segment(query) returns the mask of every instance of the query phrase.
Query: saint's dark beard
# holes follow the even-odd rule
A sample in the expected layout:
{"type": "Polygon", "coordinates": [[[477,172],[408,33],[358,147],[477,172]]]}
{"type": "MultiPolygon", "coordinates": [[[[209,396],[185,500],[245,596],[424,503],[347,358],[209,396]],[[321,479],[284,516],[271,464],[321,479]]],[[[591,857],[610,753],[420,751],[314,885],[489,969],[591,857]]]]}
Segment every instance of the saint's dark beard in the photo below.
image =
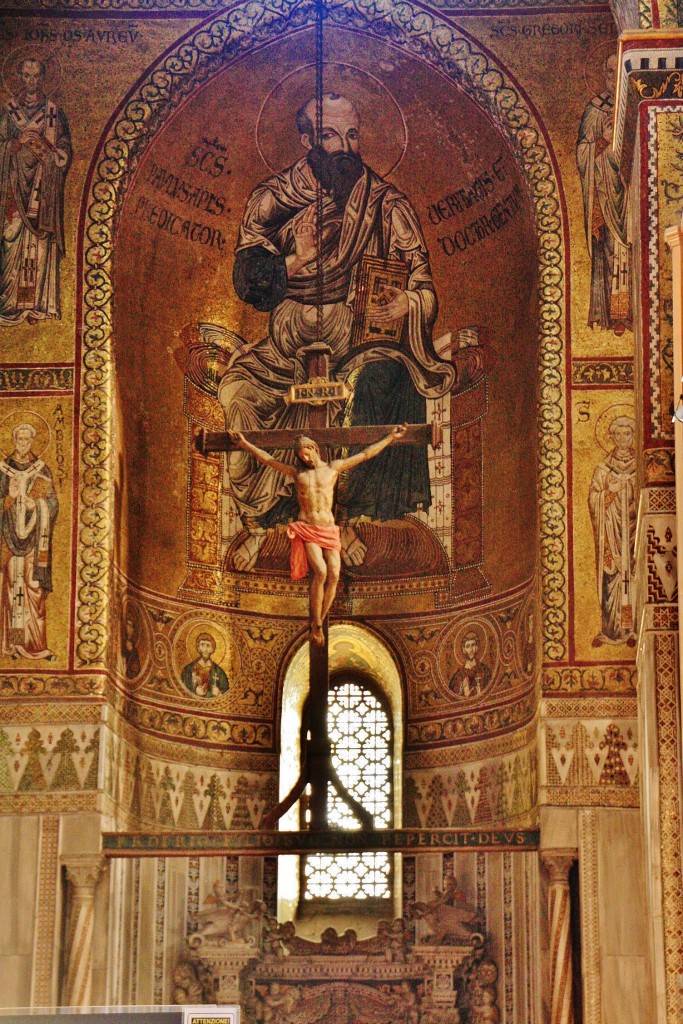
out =
{"type": "Polygon", "coordinates": [[[321,184],[324,190],[331,194],[336,204],[340,209],[344,209],[353,188],[363,173],[363,163],[359,154],[340,152],[327,153],[322,146],[315,145],[308,153],[308,163],[315,177],[321,184]]]}

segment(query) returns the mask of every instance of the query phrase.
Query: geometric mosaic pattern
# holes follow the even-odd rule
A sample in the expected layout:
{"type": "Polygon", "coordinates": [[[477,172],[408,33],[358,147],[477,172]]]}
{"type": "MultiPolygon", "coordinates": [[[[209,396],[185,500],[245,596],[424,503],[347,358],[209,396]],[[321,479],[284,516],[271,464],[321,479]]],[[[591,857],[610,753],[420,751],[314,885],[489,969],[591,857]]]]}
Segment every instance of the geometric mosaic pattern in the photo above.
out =
{"type": "Polygon", "coordinates": [[[206,831],[259,828],[263,814],[277,803],[277,783],[275,774],[190,766],[151,756],[136,749],[112,733],[107,733],[104,751],[105,774],[104,789],[116,808],[119,828],[149,827],[155,830],[206,831]]]}
{"type": "Polygon", "coordinates": [[[657,760],[659,772],[659,816],[662,870],[662,906],[664,921],[664,933],[666,980],[667,1020],[676,1021],[680,1003],[678,983],[683,974],[683,879],[681,871],[681,852],[680,739],[678,721],[678,650],[674,634],[656,634],[655,639],[657,738],[657,760]]]}
{"type": "Polygon", "coordinates": [[[543,720],[541,727],[540,782],[543,803],[566,805],[637,806],[639,801],[639,751],[637,721],[633,719],[563,719],[543,720]]]}
{"type": "Polygon", "coordinates": [[[464,769],[452,768],[417,770],[405,774],[403,791],[403,827],[452,828],[482,827],[514,823],[519,825],[533,822],[536,803],[536,757],[534,748],[526,748],[501,758],[468,764],[464,769]]]}

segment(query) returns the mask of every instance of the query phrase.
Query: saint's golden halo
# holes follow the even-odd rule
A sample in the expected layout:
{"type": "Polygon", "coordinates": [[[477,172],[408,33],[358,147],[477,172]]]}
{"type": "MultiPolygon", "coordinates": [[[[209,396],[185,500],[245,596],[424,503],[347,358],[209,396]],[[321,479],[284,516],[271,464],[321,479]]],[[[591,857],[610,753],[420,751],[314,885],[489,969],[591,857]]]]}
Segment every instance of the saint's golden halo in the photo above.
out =
{"type": "Polygon", "coordinates": [[[0,423],[0,457],[5,458],[9,457],[15,449],[13,437],[13,430],[20,425],[27,424],[33,427],[37,432],[32,442],[31,449],[35,457],[40,458],[49,446],[51,439],[51,430],[46,420],[40,415],[29,410],[21,409],[10,412],[0,423]]]}
{"type": "MultiPolygon", "coordinates": [[[[360,119],[360,152],[364,162],[382,177],[386,177],[396,170],[403,159],[408,145],[408,130],[401,108],[389,89],[375,76],[351,64],[332,61],[324,61],[324,92],[341,94],[354,104],[360,119]]],[[[277,173],[292,165],[305,154],[295,123],[296,112],[315,95],[315,65],[312,61],[291,71],[272,88],[261,105],[256,124],[256,143],[260,156],[271,172],[277,173]]]]}
{"type": "Polygon", "coordinates": [[[627,417],[633,421],[634,430],[635,432],[635,406],[631,403],[624,402],[611,405],[602,411],[599,415],[596,421],[594,434],[597,443],[604,453],[610,453],[615,446],[614,442],[609,432],[609,428],[614,420],[620,417],[627,417]]]}
{"type": "Polygon", "coordinates": [[[24,60],[33,59],[40,61],[45,67],[45,77],[42,85],[42,89],[45,95],[52,98],[58,89],[62,78],[62,72],[61,63],[55,53],[40,43],[27,43],[11,51],[4,60],[2,66],[2,79],[5,90],[11,95],[16,95],[22,90],[22,84],[19,75],[19,68],[24,60]]]}
{"type": "Polygon", "coordinates": [[[479,642],[477,654],[477,660],[480,661],[485,657],[489,646],[489,641],[486,629],[480,621],[475,621],[462,624],[452,633],[445,647],[450,646],[454,655],[456,661],[460,663],[463,656],[462,645],[467,634],[475,634],[479,642]]]}
{"type": "MultiPolygon", "coordinates": [[[[191,624],[185,635],[184,645],[188,656],[187,661],[179,665],[180,670],[189,662],[195,661],[198,656],[197,639],[201,633],[205,633],[211,636],[216,646],[211,658],[216,663],[226,670],[230,665],[230,660],[228,649],[228,644],[224,635],[213,622],[202,621],[191,624]]],[[[182,662],[182,644],[178,644],[177,649],[179,658],[182,662]]]]}
{"type": "Polygon", "coordinates": [[[616,39],[610,38],[602,41],[589,52],[584,63],[584,78],[590,98],[599,95],[605,91],[605,66],[607,59],[611,56],[617,56],[617,44],[616,39]]]}

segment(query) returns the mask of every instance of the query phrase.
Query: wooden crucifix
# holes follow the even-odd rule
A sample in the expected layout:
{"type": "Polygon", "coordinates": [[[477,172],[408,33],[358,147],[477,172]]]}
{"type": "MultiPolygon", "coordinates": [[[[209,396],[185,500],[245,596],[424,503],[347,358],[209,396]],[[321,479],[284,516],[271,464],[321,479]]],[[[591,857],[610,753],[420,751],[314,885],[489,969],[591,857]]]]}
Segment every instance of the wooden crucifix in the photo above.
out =
{"type": "MultiPolygon", "coordinates": [[[[292,388],[290,401],[309,404],[309,438],[302,438],[300,431],[281,429],[241,433],[202,431],[196,444],[201,453],[234,451],[241,448],[292,478],[304,519],[288,528],[297,540],[298,526],[302,524],[305,539],[308,527],[318,522],[339,532],[333,517],[334,485],[339,472],[377,454],[391,443],[421,445],[430,444],[435,448],[441,444],[441,428],[436,424],[385,425],[334,427],[329,424],[329,406],[345,397],[343,382],[329,380],[329,346],[318,341],[304,350],[308,381],[292,388]],[[327,464],[315,453],[330,446],[344,447],[367,445],[359,455],[327,464]],[[271,458],[266,449],[297,450],[303,465],[300,471],[271,458]]],[[[327,616],[336,588],[336,577],[328,588],[325,573],[316,571],[323,555],[319,544],[304,539],[307,560],[313,571],[309,592],[311,623],[308,729],[302,743],[302,766],[300,776],[288,796],[264,818],[264,825],[270,829],[302,795],[309,785],[310,829],[321,830],[328,828],[328,786],[332,786],[365,828],[373,828],[373,817],[348,791],[339,779],[332,762],[327,722],[327,709],[329,685],[328,634],[327,616]]],[[[330,562],[339,566],[339,548],[334,559],[324,559],[329,573],[330,562]]]]}

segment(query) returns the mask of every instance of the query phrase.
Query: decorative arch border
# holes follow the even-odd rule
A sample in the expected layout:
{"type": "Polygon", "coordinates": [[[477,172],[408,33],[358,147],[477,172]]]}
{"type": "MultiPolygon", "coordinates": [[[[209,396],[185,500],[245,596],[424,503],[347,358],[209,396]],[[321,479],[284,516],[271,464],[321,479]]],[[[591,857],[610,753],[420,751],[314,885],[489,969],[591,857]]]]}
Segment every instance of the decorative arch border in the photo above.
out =
{"type": "MultiPolygon", "coordinates": [[[[315,10],[312,0],[247,0],[215,16],[174,45],[138,83],[108,125],[92,163],[81,216],[79,257],[83,275],[79,287],[82,349],[81,386],[82,431],[80,460],[79,543],[76,571],[77,666],[105,664],[113,528],[114,413],[112,340],[112,261],[115,230],[128,185],[147,146],[182,102],[221,69],[284,34],[314,26],[315,10]]],[[[329,22],[336,27],[361,30],[398,47],[435,67],[481,106],[508,139],[527,182],[535,214],[539,254],[539,512],[545,656],[548,661],[563,661],[567,650],[566,572],[567,568],[566,489],[564,237],[560,193],[551,155],[540,124],[510,77],[460,29],[408,0],[340,0],[328,9],[329,22]]]]}

